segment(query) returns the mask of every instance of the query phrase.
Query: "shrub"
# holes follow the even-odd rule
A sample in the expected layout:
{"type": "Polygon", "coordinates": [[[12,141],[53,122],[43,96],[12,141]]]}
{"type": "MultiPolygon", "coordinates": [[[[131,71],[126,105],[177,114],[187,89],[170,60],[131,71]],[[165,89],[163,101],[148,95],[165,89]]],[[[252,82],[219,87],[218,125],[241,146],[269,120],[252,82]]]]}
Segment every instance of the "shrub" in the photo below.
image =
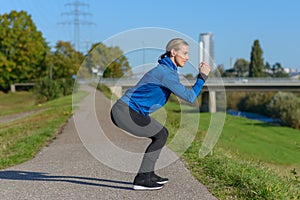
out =
{"type": "Polygon", "coordinates": [[[60,79],[59,81],[62,92],[62,93],[64,96],[71,95],[73,92],[74,91],[76,92],[78,88],[78,84],[76,83],[74,79],[70,78],[62,78],[64,79],[60,79]]]}
{"type": "Polygon", "coordinates": [[[239,110],[244,111],[246,111],[260,114],[264,115],[268,115],[268,111],[266,107],[273,95],[273,93],[271,92],[258,92],[260,93],[255,92],[251,92],[245,97],[244,97],[238,105],[239,110]]]}
{"type": "Polygon", "coordinates": [[[52,80],[47,77],[43,77],[35,86],[34,91],[36,98],[37,103],[41,103],[49,101],[61,97],[59,96],[64,96],[71,95],[74,91],[76,92],[78,88],[78,84],[76,84],[74,79],[69,78],[65,78],[57,80],[52,80]]]}
{"type": "Polygon", "coordinates": [[[61,96],[61,90],[59,82],[51,79],[47,77],[44,77],[36,84],[34,88],[34,92],[36,97],[37,103],[41,103],[55,99],[61,96]]]}
{"type": "Polygon", "coordinates": [[[227,104],[227,109],[239,110],[238,105],[241,100],[244,99],[247,93],[245,92],[232,92],[228,91],[230,92],[226,92],[227,104]]]}
{"type": "Polygon", "coordinates": [[[277,94],[273,96],[267,106],[267,108],[271,116],[271,117],[278,118],[280,119],[283,125],[288,126],[295,128],[300,129],[300,111],[299,100],[298,100],[296,95],[289,93],[278,92],[277,94]]]}
{"type": "Polygon", "coordinates": [[[216,99],[217,111],[220,112],[226,112],[227,106],[227,97],[225,92],[216,92],[216,99]]]}

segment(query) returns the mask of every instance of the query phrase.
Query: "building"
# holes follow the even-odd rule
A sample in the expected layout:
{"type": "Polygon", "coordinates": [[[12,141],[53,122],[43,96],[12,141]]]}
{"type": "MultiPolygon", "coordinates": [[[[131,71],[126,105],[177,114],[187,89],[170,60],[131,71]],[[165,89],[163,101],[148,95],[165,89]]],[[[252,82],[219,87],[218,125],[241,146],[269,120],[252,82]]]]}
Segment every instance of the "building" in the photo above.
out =
{"type": "Polygon", "coordinates": [[[214,49],[214,35],[211,33],[201,33],[200,36],[200,62],[207,62],[211,67],[215,66],[214,49]]]}

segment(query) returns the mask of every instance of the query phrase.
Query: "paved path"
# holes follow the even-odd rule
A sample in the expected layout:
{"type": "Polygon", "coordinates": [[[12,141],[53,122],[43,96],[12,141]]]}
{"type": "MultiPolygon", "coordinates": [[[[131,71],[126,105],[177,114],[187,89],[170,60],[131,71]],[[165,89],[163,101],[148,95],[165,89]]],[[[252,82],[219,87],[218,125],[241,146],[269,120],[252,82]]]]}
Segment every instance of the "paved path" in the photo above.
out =
{"type": "MultiPolygon", "coordinates": [[[[127,171],[128,163],[133,163],[133,170],[137,169],[141,158],[141,154],[133,154],[137,152],[143,152],[150,141],[147,139],[135,138],[121,131],[110,122],[108,111],[111,105],[109,101],[105,99],[100,92],[93,93],[93,90],[86,86],[82,88],[91,93],[79,104],[79,108],[74,115],[65,126],[62,132],[52,144],[42,150],[34,159],[19,165],[0,171],[0,200],[7,200],[22,199],[35,200],[48,199],[52,200],[61,199],[76,199],[80,200],[87,199],[141,199],[145,200],[150,199],[186,199],[205,200],[216,199],[207,190],[203,185],[195,180],[182,162],[178,159],[168,166],[158,170],[158,174],[168,177],[170,180],[163,189],[156,191],[135,191],[131,189],[132,181],[135,174],[127,171]],[[133,160],[131,156],[121,158],[115,155],[111,145],[108,145],[107,137],[111,143],[120,148],[132,153],[136,158],[133,160]],[[102,131],[95,131],[95,124],[101,125],[102,131]],[[95,112],[93,112],[94,106],[90,103],[96,100],[95,112]],[[94,123],[92,117],[96,117],[98,123],[94,123]],[[123,166],[125,170],[121,171],[117,169],[123,166]],[[106,158],[100,157],[106,154],[106,158]],[[88,133],[99,134],[97,135],[92,135],[88,133]]],[[[161,157],[167,157],[174,158],[173,153],[165,147],[161,157]]]]}

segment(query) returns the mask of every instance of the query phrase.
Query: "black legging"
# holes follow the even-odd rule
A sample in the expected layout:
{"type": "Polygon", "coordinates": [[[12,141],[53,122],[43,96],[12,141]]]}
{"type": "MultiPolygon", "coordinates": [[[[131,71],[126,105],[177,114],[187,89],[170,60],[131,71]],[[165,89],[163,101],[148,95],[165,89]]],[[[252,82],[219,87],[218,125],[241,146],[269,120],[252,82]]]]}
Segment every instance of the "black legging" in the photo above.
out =
{"type": "Polygon", "coordinates": [[[164,145],[165,145],[168,135],[168,130],[156,120],[149,116],[145,116],[133,110],[126,104],[122,101],[118,100],[113,106],[111,110],[111,118],[114,124],[120,128],[136,136],[150,138],[152,141],[146,150],[138,173],[143,173],[150,172],[154,171],[155,164],[164,145]]]}

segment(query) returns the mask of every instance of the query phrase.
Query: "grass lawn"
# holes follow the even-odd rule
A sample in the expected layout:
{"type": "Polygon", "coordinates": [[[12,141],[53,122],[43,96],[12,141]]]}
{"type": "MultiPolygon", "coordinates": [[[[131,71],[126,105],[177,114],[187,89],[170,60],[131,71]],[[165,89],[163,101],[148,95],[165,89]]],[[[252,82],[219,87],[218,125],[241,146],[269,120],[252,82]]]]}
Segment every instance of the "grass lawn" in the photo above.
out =
{"type": "MultiPolygon", "coordinates": [[[[220,151],[230,157],[234,157],[245,160],[254,160],[263,162],[278,169],[278,173],[284,175],[288,175],[290,170],[295,167],[300,171],[300,150],[300,131],[288,127],[274,126],[254,120],[250,120],[245,118],[227,115],[223,130],[219,140],[216,146],[216,150],[220,151]]],[[[206,113],[201,114],[200,130],[207,130],[207,123],[208,125],[212,114],[206,113]]]]}
{"type": "Polygon", "coordinates": [[[7,115],[15,113],[27,111],[35,109],[39,109],[38,108],[35,104],[35,101],[33,93],[29,92],[19,92],[15,93],[11,93],[5,94],[1,93],[0,96],[0,116],[7,115]]]}
{"type": "Polygon", "coordinates": [[[227,115],[226,122],[218,146],[222,151],[240,159],[243,158],[249,160],[259,160],[278,168],[278,171],[284,175],[288,174],[290,168],[296,167],[300,173],[300,131],[298,130],[286,127],[274,126],[260,122],[227,115]]]}
{"type": "MultiPolygon", "coordinates": [[[[15,165],[30,159],[36,155],[39,151],[39,150],[52,141],[59,132],[62,126],[65,124],[72,114],[72,96],[61,97],[61,98],[48,102],[42,105],[35,105],[35,100],[32,93],[28,92],[17,92],[19,93],[1,94],[0,99],[1,110],[3,111],[2,115],[14,114],[23,111],[35,110],[39,112],[17,120],[7,123],[0,123],[0,169],[15,165]]],[[[80,92],[76,94],[77,98],[75,99],[82,99],[87,93],[80,92]]]]}

